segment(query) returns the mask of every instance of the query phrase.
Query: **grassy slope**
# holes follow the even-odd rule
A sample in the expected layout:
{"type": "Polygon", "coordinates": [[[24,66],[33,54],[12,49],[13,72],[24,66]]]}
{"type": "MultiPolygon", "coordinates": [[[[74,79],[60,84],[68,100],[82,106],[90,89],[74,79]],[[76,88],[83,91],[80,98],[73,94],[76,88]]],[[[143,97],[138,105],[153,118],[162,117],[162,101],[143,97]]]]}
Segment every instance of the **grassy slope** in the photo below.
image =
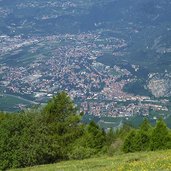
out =
{"type": "Polygon", "coordinates": [[[171,170],[171,150],[166,150],[168,151],[149,152],[135,153],[129,154],[117,155],[113,157],[103,157],[91,159],[76,161],[71,161],[61,162],[56,164],[39,166],[33,167],[32,168],[20,169],[14,170],[17,171],[68,171],[124,171],[128,170],[133,171],[146,171],[144,170],[155,171],[164,171],[171,170]]]}

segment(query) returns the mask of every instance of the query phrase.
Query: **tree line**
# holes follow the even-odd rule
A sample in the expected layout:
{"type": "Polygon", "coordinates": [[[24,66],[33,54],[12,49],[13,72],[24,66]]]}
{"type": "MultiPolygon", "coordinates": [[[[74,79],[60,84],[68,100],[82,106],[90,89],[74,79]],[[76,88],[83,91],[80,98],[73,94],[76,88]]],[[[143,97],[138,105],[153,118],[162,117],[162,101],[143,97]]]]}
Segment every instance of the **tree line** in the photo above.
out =
{"type": "Polygon", "coordinates": [[[77,159],[81,160],[81,159],[104,155],[109,155],[111,156],[118,153],[129,152],[154,150],[171,148],[171,140],[170,131],[167,127],[162,119],[158,121],[155,127],[151,126],[148,120],[144,120],[139,129],[135,129],[128,124],[124,124],[122,128],[114,131],[111,129],[106,132],[98,126],[95,122],[91,121],[89,124],[85,124],[81,121],[82,115],[78,111],[70,97],[64,91],[55,96],[43,107],[35,109],[31,109],[17,113],[0,113],[0,170],[5,170],[11,168],[20,168],[37,165],[53,163],[64,160],[77,159]]]}
{"type": "Polygon", "coordinates": [[[156,123],[155,127],[153,127],[147,119],[144,119],[144,120],[139,129],[132,129],[126,137],[124,141],[123,150],[124,152],[129,153],[127,152],[146,151],[151,151],[160,150],[171,149],[171,132],[169,128],[167,126],[162,118],[159,118],[156,123]]]}

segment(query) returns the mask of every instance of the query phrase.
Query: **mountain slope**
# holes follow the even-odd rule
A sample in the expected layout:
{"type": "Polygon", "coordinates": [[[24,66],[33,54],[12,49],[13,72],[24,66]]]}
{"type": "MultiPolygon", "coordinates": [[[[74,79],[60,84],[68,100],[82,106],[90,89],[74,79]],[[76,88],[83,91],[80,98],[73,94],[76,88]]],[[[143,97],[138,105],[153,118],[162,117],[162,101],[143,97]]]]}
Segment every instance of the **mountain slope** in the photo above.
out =
{"type": "Polygon", "coordinates": [[[133,153],[121,155],[117,155],[113,157],[101,157],[93,159],[89,159],[85,160],[77,161],[61,162],[57,164],[40,166],[35,167],[31,168],[22,169],[18,169],[15,171],[21,171],[19,170],[26,171],[88,171],[86,170],[93,171],[122,171],[130,170],[135,171],[140,170],[138,171],[148,170],[152,171],[165,170],[171,170],[171,150],[167,150],[169,151],[148,152],[138,153],[133,153]]]}

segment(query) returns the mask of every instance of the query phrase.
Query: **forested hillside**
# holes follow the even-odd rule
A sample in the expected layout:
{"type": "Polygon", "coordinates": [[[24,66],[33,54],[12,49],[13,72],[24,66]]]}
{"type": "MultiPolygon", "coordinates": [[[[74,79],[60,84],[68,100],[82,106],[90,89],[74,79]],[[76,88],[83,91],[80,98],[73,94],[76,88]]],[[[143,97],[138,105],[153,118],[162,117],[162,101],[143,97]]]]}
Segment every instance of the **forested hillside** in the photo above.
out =
{"type": "Polygon", "coordinates": [[[0,113],[0,169],[5,170],[11,168],[21,168],[43,164],[49,164],[65,160],[82,159],[100,156],[105,156],[107,155],[112,156],[116,154],[140,151],[151,151],[171,148],[171,132],[167,127],[162,118],[158,120],[155,127],[151,126],[146,118],[138,130],[126,124],[118,130],[114,131],[111,128],[109,131],[105,131],[99,127],[96,123],[92,121],[88,124],[84,124],[81,119],[82,115],[77,110],[73,102],[65,92],[62,92],[55,96],[43,107],[29,109],[18,113],[0,113]]]}

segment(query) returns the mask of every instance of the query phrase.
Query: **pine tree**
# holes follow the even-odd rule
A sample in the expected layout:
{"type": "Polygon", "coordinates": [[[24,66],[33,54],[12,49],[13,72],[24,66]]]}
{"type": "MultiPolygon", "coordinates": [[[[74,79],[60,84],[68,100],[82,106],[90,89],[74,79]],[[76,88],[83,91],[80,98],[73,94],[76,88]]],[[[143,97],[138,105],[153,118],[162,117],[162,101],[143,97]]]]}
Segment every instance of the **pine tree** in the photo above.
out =
{"type": "Polygon", "coordinates": [[[98,150],[102,148],[106,142],[106,136],[104,131],[93,121],[91,121],[87,128],[87,146],[91,148],[94,148],[98,150]]]}
{"type": "Polygon", "coordinates": [[[60,92],[49,101],[47,105],[46,105],[44,109],[44,113],[46,114],[47,120],[47,121],[52,122],[50,121],[55,122],[53,121],[61,122],[65,121],[69,116],[76,114],[76,109],[74,105],[74,103],[71,99],[66,92],[60,92]]]}
{"type": "Polygon", "coordinates": [[[150,133],[148,132],[143,131],[139,130],[138,132],[137,130],[137,134],[135,138],[135,148],[136,146],[135,150],[138,151],[145,151],[149,150],[150,142],[150,133]]]}
{"type": "Polygon", "coordinates": [[[150,146],[151,150],[156,150],[165,149],[169,148],[169,145],[171,141],[171,139],[169,135],[169,131],[165,123],[161,117],[157,122],[155,127],[152,133],[150,146]]]}
{"type": "Polygon", "coordinates": [[[150,123],[146,117],[141,125],[139,130],[137,134],[136,141],[137,147],[137,151],[145,151],[149,150],[150,145],[150,141],[151,135],[152,127],[150,123]]]}
{"type": "Polygon", "coordinates": [[[125,153],[134,152],[137,150],[136,147],[136,138],[137,134],[136,130],[131,130],[127,137],[126,138],[124,142],[123,149],[123,150],[125,153]]]}
{"type": "Polygon", "coordinates": [[[142,123],[140,127],[140,130],[143,131],[149,131],[152,127],[150,123],[147,118],[145,118],[142,123]]]}

